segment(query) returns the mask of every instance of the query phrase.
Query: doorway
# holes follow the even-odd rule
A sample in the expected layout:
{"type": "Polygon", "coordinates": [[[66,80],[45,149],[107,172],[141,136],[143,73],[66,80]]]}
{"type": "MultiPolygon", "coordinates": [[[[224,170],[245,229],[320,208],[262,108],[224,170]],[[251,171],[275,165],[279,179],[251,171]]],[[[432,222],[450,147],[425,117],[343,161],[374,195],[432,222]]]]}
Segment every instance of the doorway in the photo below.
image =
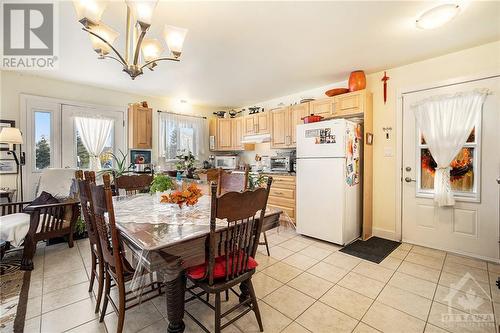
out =
{"type": "Polygon", "coordinates": [[[500,174],[500,77],[496,76],[403,94],[402,109],[403,124],[402,157],[402,241],[494,261],[499,260],[499,204],[500,200],[498,178],[500,174]],[[451,185],[457,203],[451,207],[438,207],[434,205],[433,196],[435,163],[423,137],[417,127],[410,106],[415,103],[428,97],[474,90],[488,88],[491,93],[486,97],[481,118],[472,130],[466,143],[452,163],[451,185]]]}
{"type": "Polygon", "coordinates": [[[24,150],[26,154],[26,164],[23,169],[25,199],[30,200],[34,197],[41,172],[46,168],[70,168],[89,169],[89,153],[82,142],[82,138],[75,123],[75,117],[98,119],[105,119],[112,120],[111,131],[107,138],[99,158],[102,168],[113,168],[113,159],[111,153],[115,154],[120,150],[125,151],[125,111],[110,107],[90,105],[85,105],[80,103],[41,97],[22,95],[21,100],[22,119],[21,125],[25,140],[24,150]]]}

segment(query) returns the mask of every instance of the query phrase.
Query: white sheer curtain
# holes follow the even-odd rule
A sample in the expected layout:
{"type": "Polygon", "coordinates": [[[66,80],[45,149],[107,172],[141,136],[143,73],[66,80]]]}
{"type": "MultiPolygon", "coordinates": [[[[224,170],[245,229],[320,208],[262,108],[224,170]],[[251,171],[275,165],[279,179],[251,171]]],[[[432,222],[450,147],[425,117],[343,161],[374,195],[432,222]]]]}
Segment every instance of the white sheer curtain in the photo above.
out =
{"type": "Polygon", "coordinates": [[[455,202],[451,188],[450,181],[450,164],[459,152],[465,143],[471,131],[479,122],[483,103],[487,93],[486,91],[475,91],[471,92],[458,93],[453,95],[435,96],[421,101],[412,106],[413,111],[416,119],[417,125],[421,132],[437,165],[434,181],[434,201],[440,206],[453,206],[455,202]]]}
{"type": "Polygon", "coordinates": [[[89,154],[90,160],[90,170],[101,170],[101,164],[99,158],[104,148],[104,146],[113,128],[113,120],[97,118],[75,117],[75,124],[81,138],[82,142],[89,154]]]}
{"type": "Polygon", "coordinates": [[[199,161],[205,158],[208,150],[208,123],[206,119],[197,116],[181,115],[164,112],[159,114],[159,156],[169,160],[174,159],[180,150],[190,150],[199,161]]]}

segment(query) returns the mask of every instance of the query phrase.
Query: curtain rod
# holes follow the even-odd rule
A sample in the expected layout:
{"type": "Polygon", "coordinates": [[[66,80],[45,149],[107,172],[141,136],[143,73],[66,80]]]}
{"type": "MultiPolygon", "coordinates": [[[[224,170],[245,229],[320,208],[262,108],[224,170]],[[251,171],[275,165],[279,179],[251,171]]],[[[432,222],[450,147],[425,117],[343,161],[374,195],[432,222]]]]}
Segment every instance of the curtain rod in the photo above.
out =
{"type": "Polygon", "coordinates": [[[177,115],[183,116],[190,117],[198,118],[207,119],[207,117],[195,115],[185,114],[172,112],[170,111],[165,111],[157,110],[158,113],[165,113],[177,115]]]}

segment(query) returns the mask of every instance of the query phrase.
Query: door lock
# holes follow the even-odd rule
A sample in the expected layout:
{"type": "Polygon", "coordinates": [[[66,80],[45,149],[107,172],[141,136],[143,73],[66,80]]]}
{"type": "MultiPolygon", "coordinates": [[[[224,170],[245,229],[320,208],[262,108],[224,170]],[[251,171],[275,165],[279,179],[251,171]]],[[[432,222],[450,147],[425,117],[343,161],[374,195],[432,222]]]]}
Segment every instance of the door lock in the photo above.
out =
{"type": "Polygon", "coordinates": [[[404,169],[408,172],[410,172],[412,170],[411,167],[408,166],[404,169]]]}

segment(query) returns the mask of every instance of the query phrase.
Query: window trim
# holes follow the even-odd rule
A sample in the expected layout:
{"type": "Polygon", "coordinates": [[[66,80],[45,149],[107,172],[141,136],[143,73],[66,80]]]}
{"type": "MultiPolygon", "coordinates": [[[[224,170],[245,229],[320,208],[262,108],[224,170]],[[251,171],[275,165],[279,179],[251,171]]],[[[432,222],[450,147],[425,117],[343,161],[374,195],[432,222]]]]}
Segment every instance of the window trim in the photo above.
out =
{"type": "MultiPolygon", "coordinates": [[[[474,172],[474,177],[473,192],[468,192],[458,191],[452,190],[453,194],[456,201],[479,203],[481,202],[481,190],[480,186],[481,182],[481,132],[482,116],[480,116],[475,128],[475,142],[471,143],[467,142],[461,148],[474,148],[474,156],[473,160],[474,172]]],[[[421,188],[421,149],[428,149],[428,145],[420,143],[422,135],[420,130],[417,126],[416,131],[417,136],[416,141],[416,173],[416,184],[415,189],[417,198],[434,198],[433,190],[426,190],[421,188]]]]}

